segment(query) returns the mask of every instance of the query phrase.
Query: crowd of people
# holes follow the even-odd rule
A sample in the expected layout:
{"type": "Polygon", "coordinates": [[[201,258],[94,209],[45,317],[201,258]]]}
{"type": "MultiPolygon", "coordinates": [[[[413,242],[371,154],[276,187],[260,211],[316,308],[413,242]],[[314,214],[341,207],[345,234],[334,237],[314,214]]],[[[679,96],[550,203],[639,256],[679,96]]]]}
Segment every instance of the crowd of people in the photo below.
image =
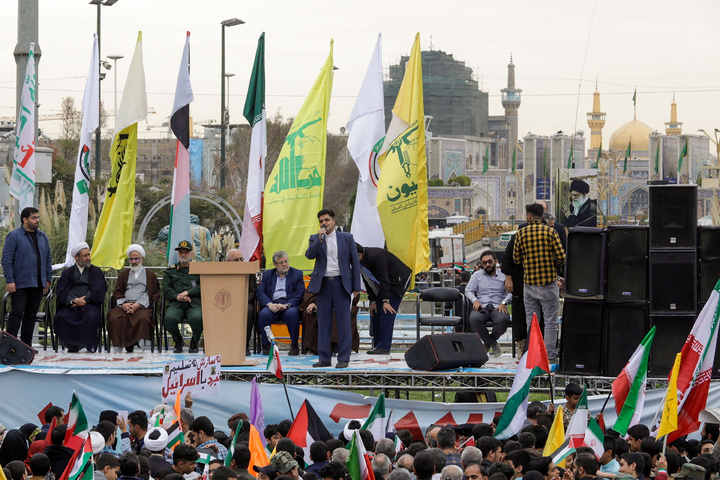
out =
{"type": "MultiPolygon", "coordinates": [[[[315,441],[306,448],[299,447],[288,436],[293,424],[289,419],[265,427],[262,432],[268,464],[251,466],[250,425],[246,414],[238,413],[227,419],[227,430],[218,429],[207,416],[193,417],[191,396],[187,396],[179,418],[185,441],[168,448],[169,436],[165,427],[152,426],[158,411],[172,411],[172,407],[159,405],[149,412],[137,411],[130,413],[127,419],[110,410],[101,412],[89,434],[94,456],[95,480],[194,480],[202,476],[207,480],[351,480],[352,462],[349,444],[355,434],[367,454],[367,461],[376,480],[572,480],[600,478],[622,480],[666,480],[670,477],[703,480],[717,479],[720,454],[720,431],[717,424],[704,424],[699,439],[691,440],[682,437],[668,444],[663,455],[663,443],[651,435],[647,426],[639,424],[630,427],[624,439],[611,429],[605,431],[603,452],[599,459],[590,447],[581,447],[557,463],[546,447],[555,409],[540,402],[530,402],[524,428],[519,434],[506,440],[495,439],[496,418],[492,423],[428,426],[423,436],[414,437],[410,430],[388,433],[382,438],[375,438],[370,431],[361,429],[361,420],[349,420],[338,437],[315,441]],[[232,438],[237,439],[233,449],[232,438]]],[[[44,412],[45,424],[39,427],[31,422],[6,431],[0,449],[0,462],[7,480],[58,480],[69,465],[74,450],[64,444],[67,426],[63,422],[64,411],[54,405],[44,412]]],[[[566,393],[565,416],[571,418],[577,405],[579,385],[569,384],[566,393]]]]}

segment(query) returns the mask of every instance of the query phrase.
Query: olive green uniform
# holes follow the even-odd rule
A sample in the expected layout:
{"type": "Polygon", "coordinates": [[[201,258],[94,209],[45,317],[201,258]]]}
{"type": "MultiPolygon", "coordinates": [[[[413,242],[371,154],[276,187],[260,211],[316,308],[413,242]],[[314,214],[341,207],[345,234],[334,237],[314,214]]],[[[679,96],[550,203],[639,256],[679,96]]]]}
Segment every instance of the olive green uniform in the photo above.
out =
{"type": "Polygon", "coordinates": [[[185,317],[193,332],[192,340],[198,343],[203,330],[201,300],[200,276],[196,274],[189,274],[189,267],[182,267],[178,265],[172,265],[164,272],[162,286],[163,297],[170,301],[165,313],[164,323],[167,331],[171,333],[173,340],[177,343],[181,338],[179,325],[185,317]],[[183,302],[177,301],[177,296],[186,290],[193,301],[183,302]]]}

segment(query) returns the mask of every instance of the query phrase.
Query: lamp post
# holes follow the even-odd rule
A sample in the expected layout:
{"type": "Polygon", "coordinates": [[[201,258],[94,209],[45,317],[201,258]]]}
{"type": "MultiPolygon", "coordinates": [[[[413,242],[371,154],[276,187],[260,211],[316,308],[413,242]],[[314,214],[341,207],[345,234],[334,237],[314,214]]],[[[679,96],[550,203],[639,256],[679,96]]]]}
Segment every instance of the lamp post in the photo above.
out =
{"type": "Polygon", "coordinates": [[[125,58],[121,55],[114,54],[107,57],[113,60],[113,66],[115,71],[114,74],[114,117],[117,118],[117,60],[125,58]]]}
{"type": "Polygon", "coordinates": [[[237,18],[228,19],[221,22],[221,132],[220,185],[221,189],[226,187],[226,136],[227,124],[225,100],[225,27],[229,27],[244,24],[245,22],[237,18]]]}
{"type": "MultiPolygon", "coordinates": [[[[98,50],[98,58],[101,58],[101,6],[112,6],[119,0],[91,0],[89,4],[97,6],[97,28],[98,50]]],[[[99,125],[96,131],[96,150],[95,173],[95,178],[99,180],[101,173],[101,129],[99,125]]],[[[101,121],[101,88],[98,88],[99,121],[101,121]]],[[[102,64],[102,61],[98,67],[99,71],[102,64]]],[[[101,79],[104,75],[100,75],[101,79]]]]}

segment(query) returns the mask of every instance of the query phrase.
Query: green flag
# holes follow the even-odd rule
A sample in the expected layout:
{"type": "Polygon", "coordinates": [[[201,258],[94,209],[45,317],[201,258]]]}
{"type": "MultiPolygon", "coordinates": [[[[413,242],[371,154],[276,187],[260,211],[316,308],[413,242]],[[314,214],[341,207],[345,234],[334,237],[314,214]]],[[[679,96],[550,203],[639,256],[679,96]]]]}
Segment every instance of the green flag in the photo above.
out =
{"type": "Polygon", "coordinates": [[[483,174],[487,173],[489,164],[490,150],[490,144],[488,143],[486,147],[485,158],[484,156],[482,173],[483,174]]]}
{"type": "Polygon", "coordinates": [[[631,156],[631,138],[630,138],[627,149],[625,154],[623,170],[623,173],[626,173],[627,170],[628,160],[631,156]]]}
{"type": "Polygon", "coordinates": [[[547,152],[547,147],[546,145],[544,150],[543,157],[543,178],[548,178],[547,167],[547,160],[546,156],[547,152]]]}
{"type": "Polygon", "coordinates": [[[602,148],[603,147],[599,146],[595,164],[594,167],[595,168],[597,169],[602,156],[602,148]]]}
{"type": "Polygon", "coordinates": [[[658,142],[656,150],[654,165],[654,173],[659,173],[659,159],[660,143],[658,139],[658,142]]]}
{"type": "Polygon", "coordinates": [[[682,168],[684,158],[687,156],[688,143],[686,138],[686,141],[680,153],[678,164],[678,178],[680,174],[680,171],[682,168]]]}
{"type": "Polygon", "coordinates": [[[516,147],[514,147],[513,152],[511,170],[514,175],[516,172],[516,147]]]}
{"type": "Polygon", "coordinates": [[[636,101],[637,89],[635,88],[633,96],[633,103],[635,107],[636,105],[636,101]]]}
{"type": "Polygon", "coordinates": [[[574,152],[574,139],[573,139],[567,162],[567,169],[571,169],[572,167],[574,152]]]}

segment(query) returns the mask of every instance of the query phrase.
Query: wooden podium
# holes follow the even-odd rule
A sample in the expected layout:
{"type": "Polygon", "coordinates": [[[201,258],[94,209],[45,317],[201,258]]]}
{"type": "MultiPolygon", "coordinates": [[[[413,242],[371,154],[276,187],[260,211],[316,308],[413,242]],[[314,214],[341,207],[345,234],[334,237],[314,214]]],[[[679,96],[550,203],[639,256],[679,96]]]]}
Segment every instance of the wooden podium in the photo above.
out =
{"type": "Polygon", "coordinates": [[[248,293],[249,277],[260,270],[258,261],[252,262],[194,262],[190,264],[190,274],[200,274],[202,310],[206,356],[222,355],[222,365],[255,365],[258,361],[246,359],[248,293]]]}

